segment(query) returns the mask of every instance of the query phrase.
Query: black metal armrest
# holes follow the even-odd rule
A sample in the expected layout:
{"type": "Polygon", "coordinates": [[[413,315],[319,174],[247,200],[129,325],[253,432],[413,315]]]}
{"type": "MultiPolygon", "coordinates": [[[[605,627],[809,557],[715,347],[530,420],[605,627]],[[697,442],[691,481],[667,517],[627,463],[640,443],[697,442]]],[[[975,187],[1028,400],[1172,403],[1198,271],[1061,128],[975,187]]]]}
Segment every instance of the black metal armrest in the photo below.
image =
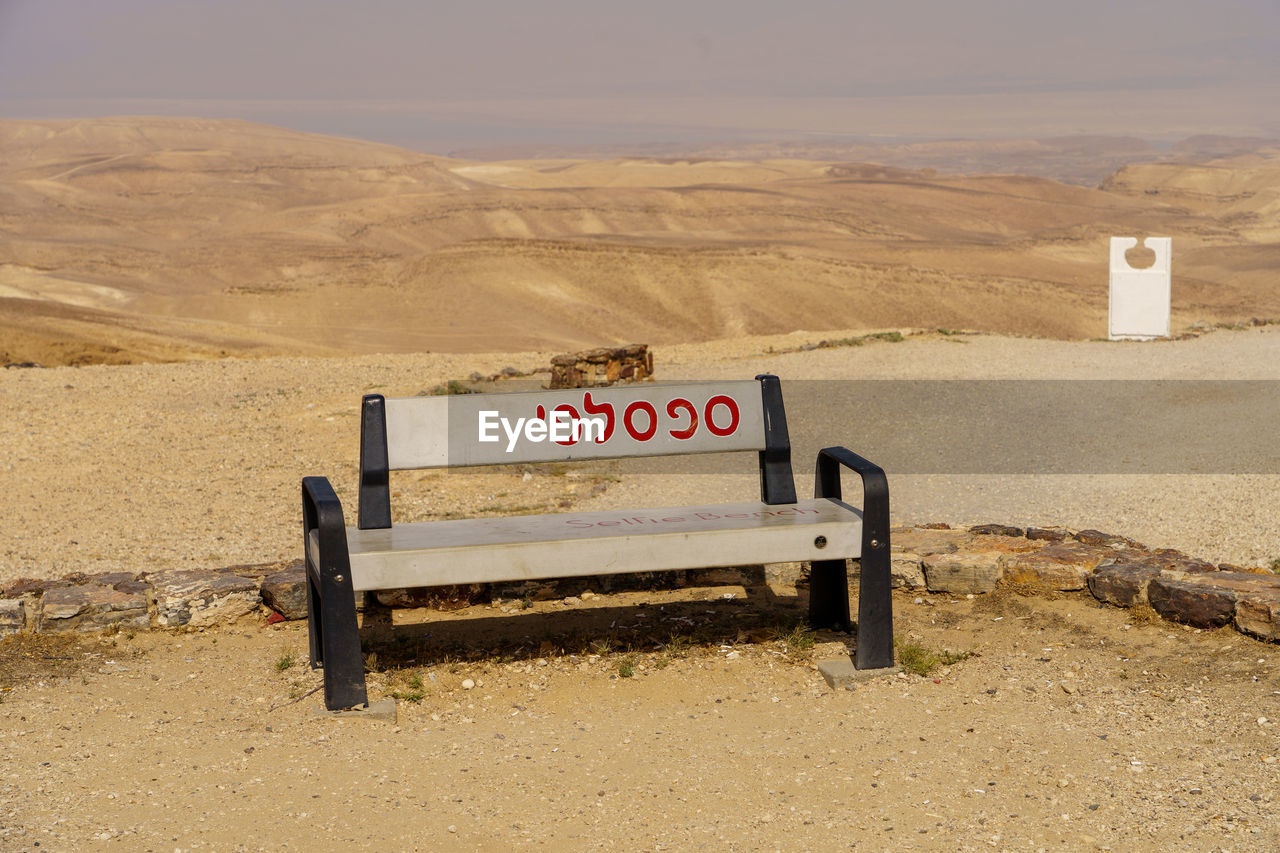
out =
{"type": "Polygon", "coordinates": [[[317,532],[321,553],[328,553],[336,549],[346,553],[345,525],[342,504],[328,479],[320,476],[304,477],[302,483],[304,537],[304,548],[309,546],[308,540],[312,530],[317,532]]]}
{"type": "MultiPolygon", "coordinates": [[[[892,618],[889,500],[887,477],[881,467],[843,447],[830,447],[820,450],[817,456],[815,479],[815,498],[842,499],[840,467],[850,468],[860,476],[863,488],[862,514],[863,518],[861,544],[856,665],[858,669],[872,669],[892,666],[894,662],[892,618]]],[[[811,621],[832,621],[831,597],[835,595],[847,596],[847,583],[833,572],[833,567],[822,566],[823,577],[811,577],[811,621]]],[[[847,620],[847,598],[842,612],[847,620]]],[[[818,575],[819,565],[814,564],[814,575],[818,575]]]]}
{"type": "Polygon", "coordinates": [[[815,498],[842,498],[840,467],[844,466],[859,474],[863,487],[863,555],[873,551],[882,550],[887,553],[889,549],[889,498],[887,478],[881,467],[843,447],[827,447],[818,452],[815,476],[815,498]]]}

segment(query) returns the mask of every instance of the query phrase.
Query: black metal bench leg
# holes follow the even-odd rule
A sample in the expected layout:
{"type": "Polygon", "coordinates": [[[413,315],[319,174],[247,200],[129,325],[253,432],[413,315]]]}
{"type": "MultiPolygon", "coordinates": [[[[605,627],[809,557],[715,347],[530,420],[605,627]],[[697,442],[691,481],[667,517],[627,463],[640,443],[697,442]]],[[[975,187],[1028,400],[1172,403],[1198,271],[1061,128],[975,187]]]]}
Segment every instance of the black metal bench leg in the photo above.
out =
{"type": "Polygon", "coordinates": [[[310,477],[303,479],[304,529],[308,593],[310,650],[312,667],[323,668],[325,707],[332,711],[368,705],[353,586],[341,506],[328,481],[323,478],[310,477]],[[312,555],[310,539],[314,530],[317,541],[316,553],[312,555]]]}
{"type": "Polygon", "coordinates": [[[892,623],[891,563],[888,541],[864,548],[861,564],[858,604],[857,639],[855,666],[861,670],[894,666],[893,628],[892,623]]]}
{"type": "MultiPolygon", "coordinates": [[[[840,466],[848,467],[860,475],[863,487],[863,516],[855,667],[860,670],[891,667],[894,663],[892,613],[891,554],[889,538],[889,502],[887,478],[880,467],[844,448],[832,447],[819,451],[815,479],[815,497],[841,499],[840,466]]],[[[827,627],[836,616],[837,601],[843,609],[843,619],[847,622],[849,616],[847,574],[842,561],[815,561],[812,565],[810,593],[810,620],[814,627],[827,627]]]]}
{"type": "Polygon", "coordinates": [[[316,571],[309,554],[304,562],[306,580],[310,665],[312,669],[321,669],[324,663],[323,648],[323,628],[320,617],[322,612],[320,590],[316,571]]]}
{"type": "Polygon", "coordinates": [[[320,571],[320,643],[324,674],[324,691],[326,708],[335,710],[367,705],[367,696],[354,596],[348,570],[344,571],[340,565],[344,560],[325,565],[323,556],[320,571]]]}
{"type": "Polygon", "coordinates": [[[853,628],[850,617],[847,560],[815,561],[811,562],[808,621],[813,629],[830,629],[847,632],[853,628]]]}

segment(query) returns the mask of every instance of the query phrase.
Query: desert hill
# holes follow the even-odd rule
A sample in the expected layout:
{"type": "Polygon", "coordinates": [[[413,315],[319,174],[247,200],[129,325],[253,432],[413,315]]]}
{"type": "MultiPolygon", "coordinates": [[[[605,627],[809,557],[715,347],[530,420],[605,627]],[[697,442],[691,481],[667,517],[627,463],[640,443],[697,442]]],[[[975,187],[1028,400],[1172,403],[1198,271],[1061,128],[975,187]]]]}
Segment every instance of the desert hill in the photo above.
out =
{"type": "MultiPolygon", "coordinates": [[[[532,159],[584,159],[609,160],[641,157],[653,158],[750,161],[784,159],[830,162],[865,162],[912,170],[930,169],[951,174],[1001,173],[1043,177],[1084,186],[1094,186],[1125,165],[1157,161],[1167,156],[1145,140],[1132,137],[1085,135],[1066,137],[873,142],[807,139],[787,142],[759,142],[708,144],[673,143],[570,145],[508,145],[463,149],[453,154],[460,158],[486,161],[532,159]]],[[[1227,137],[1195,137],[1178,143],[1172,153],[1179,158],[1219,156],[1256,150],[1265,141],[1227,137]]]]}
{"type": "Polygon", "coordinates": [[[1175,237],[1175,325],[1280,315],[1280,296],[1266,271],[1275,268],[1280,155],[1270,150],[1206,164],[1142,164],[1126,167],[1099,189],[1010,175],[949,176],[888,166],[792,159],[665,159],[464,161],[237,121],[116,118],[72,121],[0,121],[0,361],[44,364],[186,359],[235,354],[562,349],[639,339],[659,343],[808,329],[954,327],[1064,338],[1105,334],[1107,237],[1117,233],[1175,237]]]}

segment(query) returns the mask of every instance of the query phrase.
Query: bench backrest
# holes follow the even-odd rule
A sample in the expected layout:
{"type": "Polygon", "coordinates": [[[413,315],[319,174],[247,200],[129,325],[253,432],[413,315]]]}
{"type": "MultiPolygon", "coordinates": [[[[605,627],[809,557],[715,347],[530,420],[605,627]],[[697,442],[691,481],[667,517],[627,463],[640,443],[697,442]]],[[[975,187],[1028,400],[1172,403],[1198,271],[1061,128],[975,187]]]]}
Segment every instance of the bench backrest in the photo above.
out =
{"type": "Polygon", "coordinates": [[[387,399],[380,395],[365,395],[362,405],[359,528],[390,528],[389,471],[396,470],[758,450],[763,503],[792,503],[796,499],[790,463],[790,446],[779,382],[776,376],[762,375],[753,380],[658,385],[649,383],[599,388],[387,399]]]}

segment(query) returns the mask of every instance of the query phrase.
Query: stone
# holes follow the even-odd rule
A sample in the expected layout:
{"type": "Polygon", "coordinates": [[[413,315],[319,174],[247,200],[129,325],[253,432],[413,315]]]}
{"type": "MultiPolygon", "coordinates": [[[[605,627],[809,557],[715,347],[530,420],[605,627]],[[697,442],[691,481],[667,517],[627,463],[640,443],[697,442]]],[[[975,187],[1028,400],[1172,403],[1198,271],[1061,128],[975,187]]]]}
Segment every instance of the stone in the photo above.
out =
{"type": "Polygon", "coordinates": [[[267,575],[279,570],[301,564],[302,560],[294,560],[284,564],[279,562],[264,564],[240,564],[229,566],[224,566],[210,569],[215,572],[235,575],[260,581],[267,575]]]}
{"type": "Polygon", "coordinates": [[[63,580],[19,578],[6,585],[0,595],[1,599],[17,599],[29,596],[39,596],[49,589],[70,586],[68,582],[63,580]]]}
{"type": "Polygon", "coordinates": [[[219,624],[228,624],[254,611],[262,601],[257,580],[232,574],[210,571],[185,570],[159,573],[148,578],[154,584],[158,625],[165,627],[203,627],[219,624]]]}
{"type": "Polygon", "coordinates": [[[1028,527],[1025,534],[1027,539],[1036,540],[1043,540],[1053,542],[1057,542],[1065,540],[1068,536],[1069,532],[1061,528],[1050,528],[1028,527]]]}
{"type": "Polygon", "coordinates": [[[394,724],[397,720],[397,710],[394,698],[386,698],[381,700],[371,701],[366,705],[331,711],[326,709],[322,703],[317,707],[313,709],[314,716],[342,719],[366,719],[390,722],[394,724]]]}
{"type": "Polygon", "coordinates": [[[549,385],[550,389],[609,386],[621,382],[638,382],[653,376],[653,357],[646,344],[632,344],[622,347],[597,349],[554,356],[551,361],[551,379],[549,385]]]}
{"type": "Polygon", "coordinates": [[[1181,575],[1163,574],[1152,579],[1148,585],[1147,596],[1151,607],[1164,618],[1201,628],[1212,629],[1221,627],[1231,622],[1235,614],[1237,592],[1222,586],[1197,583],[1191,579],[1194,575],[1181,575]]]}
{"type": "Polygon", "coordinates": [[[921,589],[926,586],[923,568],[923,559],[921,555],[913,553],[894,553],[891,557],[891,576],[893,588],[921,589]]]}
{"type": "Polygon", "coordinates": [[[111,572],[90,576],[87,580],[114,588],[118,588],[124,584],[132,584],[138,581],[138,576],[136,573],[124,572],[111,572]]]}
{"type": "Polygon", "coordinates": [[[981,524],[969,528],[969,532],[978,535],[991,535],[1023,538],[1024,532],[1022,528],[1007,525],[997,524],[981,524]]]}
{"type": "Polygon", "coordinates": [[[428,608],[441,611],[449,611],[458,610],[480,602],[489,596],[484,584],[461,584],[441,586],[379,590],[373,594],[381,606],[392,608],[428,608]]]}
{"type": "Polygon", "coordinates": [[[686,580],[689,585],[697,586],[738,585],[746,587],[762,585],[765,581],[765,573],[762,565],[698,569],[691,569],[686,572],[686,580]]]}
{"type": "Polygon", "coordinates": [[[858,670],[848,655],[838,658],[820,661],[817,666],[819,672],[827,683],[832,689],[852,689],[859,682],[866,681],[881,675],[896,671],[898,667],[890,667],[874,669],[858,670]]]}
{"type": "Polygon", "coordinates": [[[1260,575],[1276,575],[1270,568],[1261,566],[1251,567],[1244,567],[1233,564],[1225,563],[1218,564],[1218,571],[1229,572],[1244,573],[1260,575]]]}
{"type": "Polygon", "coordinates": [[[1097,600],[1117,607],[1130,607],[1147,603],[1147,590],[1150,580],[1160,574],[1161,570],[1157,567],[1141,561],[1113,562],[1101,566],[1087,578],[1089,590],[1097,600]]]}
{"type": "Polygon", "coordinates": [[[890,535],[890,544],[892,552],[908,552],[924,556],[943,553],[952,553],[972,541],[974,537],[968,531],[943,529],[904,528],[906,529],[892,529],[890,535]]]}
{"type": "Polygon", "coordinates": [[[1076,542],[1058,542],[1030,553],[1008,555],[1003,558],[1003,583],[1026,584],[1064,591],[1085,589],[1087,577],[1109,553],[1103,550],[1076,542]]]}
{"type": "Polygon", "coordinates": [[[1237,601],[1235,620],[1236,628],[1242,632],[1263,640],[1280,641],[1280,595],[1272,591],[1254,593],[1243,593],[1237,601]]]}
{"type": "Polygon", "coordinates": [[[269,575],[262,582],[260,591],[263,601],[287,620],[298,620],[307,618],[308,613],[306,573],[304,568],[300,562],[297,566],[269,575]]]}
{"type": "Polygon", "coordinates": [[[46,590],[42,599],[38,627],[39,631],[47,632],[70,631],[100,631],[109,627],[150,628],[150,620],[146,592],[123,592],[98,582],[46,590]]]}
{"type": "Polygon", "coordinates": [[[1122,553],[1111,560],[1104,560],[1088,579],[1090,591],[1099,600],[1116,606],[1129,607],[1147,603],[1147,591],[1150,580],[1166,571],[1195,574],[1215,571],[1214,566],[1208,562],[1191,557],[1172,549],[1160,549],[1149,553],[1133,552],[1122,553]]]}
{"type": "MultiPolygon", "coordinates": [[[[1158,549],[1145,556],[1148,561],[1164,570],[1192,573],[1202,573],[1213,572],[1217,570],[1213,564],[1201,559],[1188,556],[1182,552],[1174,549],[1158,549]]],[[[1143,559],[1144,555],[1133,555],[1127,559],[1143,559]]]]}
{"type": "Polygon", "coordinates": [[[1145,551],[1146,547],[1129,538],[1115,534],[1110,534],[1092,529],[1086,529],[1073,534],[1072,538],[1084,544],[1106,547],[1116,549],[1131,549],[1139,551],[1145,551]]]}
{"type": "Polygon", "coordinates": [[[968,593],[979,593],[992,591],[1001,578],[1000,555],[995,553],[974,552],[929,554],[921,560],[927,587],[931,592],[968,593]]]}
{"type": "Polygon", "coordinates": [[[1010,554],[1025,553],[1039,550],[1051,544],[1045,541],[1031,540],[1020,537],[1012,537],[1000,535],[987,535],[975,538],[958,549],[957,553],[974,552],[1001,554],[1010,554]]]}
{"type": "Polygon", "coordinates": [[[26,611],[25,602],[21,599],[0,599],[0,637],[23,631],[26,626],[26,611]]]}
{"type": "Polygon", "coordinates": [[[763,565],[766,586],[776,594],[790,597],[797,595],[797,585],[805,578],[810,566],[804,562],[785,562],[783,563],[768,563],[763,565]]]}
{"type": "Polygon", "coordinates": [[[513,600],[545,601],[564,597],[568,593],[561,590],[561,584],[556,581],[522,581],[518,582],[498,582],[489,584],[489,595],[491,599],[500,600],[504,599],[513,600]]]}
{"type": "MultiPolygon", "coordinates": [[[[1203,585],[1210,585],[1229,589],[1241,594],[1265,594],[1280,593],[1280,576],[1218,571],[1176,573],[1186,575],[1186,580],[1203,585]]],[[[1167,574],[1175,575],[1174,571],[1167,574]]]]}

